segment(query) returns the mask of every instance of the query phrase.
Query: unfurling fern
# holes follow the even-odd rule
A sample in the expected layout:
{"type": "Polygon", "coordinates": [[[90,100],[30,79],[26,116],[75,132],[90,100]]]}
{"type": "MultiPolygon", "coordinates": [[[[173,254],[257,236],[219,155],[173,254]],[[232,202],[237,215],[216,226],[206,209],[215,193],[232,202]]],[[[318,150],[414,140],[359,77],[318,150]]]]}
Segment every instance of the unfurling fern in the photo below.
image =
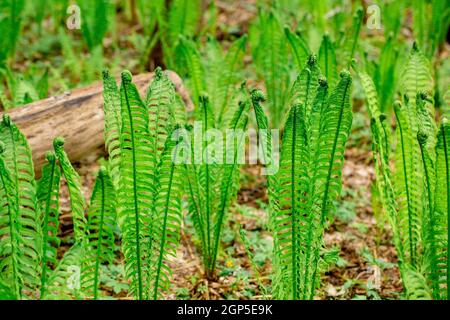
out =
{"type": "Polygon", "coordinates": [[[407,298],[412,299],[448,299],[448,229],[448,196],[449,192],[448,169],[448,128],[447,119],[443,120],[439,132],[435,123],[432,97],[433,82],[428,61],[414,44],[401,79],[401,89],[404,94],[403,102],[396,102],[394,107],[397,123],[397,148],[395,156],[395,177],[392,179],[389,165],[390,157],[390,129],[385,124],[385,116],[379,114],[379,106],[374,84],[366,73],[359,72],[366,95],[369,109],[372,119],[372,133],[374,140],[374,155],[376,162],[377,186],[382,192],[382,202],[393,230],[399,265],[407,298]]]}
{"type": "Polygon", "coordinates": [[[29,297],[35,297],[35,291],[39,285],[39,266],[41,258],[40,254],[41,240],[41,229],[39,224],[38,211],[36,207],[36,189],[34,177],[34,172],[29,145],[24,136],[12,122],[8,115],[4,115],[3,120],[0,124],[0,139],[2,143],[0,161],[1,189],[0,224],[0,232],[2,236],[0,240],[0,280],[11,288],[11,291],[17,299],[29,297]]]}
{"type": "Polygon", "coordinates": [[[166,139],[165,146],[161,156],[158,168],[157,181],[157,192],[155,196],[155,200],[151,228],[151,247],[150,260],[148,268],[149,294],[149,298],[158,299],[162,291],[167,290],[170,284],[171,271],[167,263],[169,257],[175,257],[177,246],[179,242],[181,227],[183,217],[181,209],[181,204],[182,186],[183,180],[180,168],[177,164],[177,152],[176,142],[170,137],[166,139]]]}
{"type": "Polygon", "coordinates": [[[120,96],[115,79],[109,75],[109,72],[105,70],[103,73],[103,97],[104,101],[105,127],[105,144],[109,157],[109,167],[115,188],[117,189],[118,187],[120,176],[120,135],[122,122],[121,117],[120,96]]]}
{"type": "Polygon", "coordinates": [[[47,163],[42,170],[42,178],[38,181],[37,196],[38,204],[41,212],[42,240],[42,261],[40,297],[45,297],[46,293],[47,280],[53,269],[57,264],[57,250],[61,241],[58,237],[59,217],[59,194],[60,188],[61,170],[57,162],[56,155],[49,151],[46,156],[47,163]]]}
{"type": "Polygon", "coordinates": [[[114,187],[106,169],[102,167],[99,172],[94,187],[88,211],[88,219],[89,241],[83,263],[82,277],[83,276],[81,285],[85,294],[89,297],[97,299],[99,295],[100,275],[100,268],[101,264],[106,262],[113,264],[115,241],[114,231],[116,223],[116,203],[114,187]]]}
{"type": "Polygon", "coordinates": [[[240,102],[228,128],[232,134],[226,134],[226,145],[224,146],[222,141],[213,141],[219,138],[211,136],[211,129],[215,129],[215,117],[208,98],[204,95],[200,100],[200,109],[197,113],[197,119],[202,121],[202,126],[200,130],[194,129],[194,134],[199,134],[202,142],[202,146],[192,146],[194,151],[201,148],[200,154],[194,152],[193,163],[185,164],[188,187],[189,209],[193,219],[196,232],[201,244],[201,249],[206,276],[211,279],[215,277],[215,272],[220,245],[221,233],[226,216],[229,212],[232,201],[236,196],[239,186],[239,170],[245,138],[244,133],[248,123],[248,114],[250,103],[248,96],[240,102]],[[215,154],[217,143],[222,147],[225,152],[220,152],[219,146],[219,154],[215,154]]]}
{"type": "Polygon", "coordinates": [[[276,176],[275,190],[269,186],[269,196],[277,198],[271,200],[271,223],[274,234],[274,248],[275,252],[274,263],[275,272],[274,279],[274,294],[276,298],[287,299],[312,299],[318,285],[319,269],[323,244],[322,237],[333,202],[339,196],[341,184],[341,172],[343,165],[345,144],[348,138],[352,120],[352,114],[350,100],[351,88],[351,78],[348,72],[342,72],[340,82],[327,98],[328,83],[321,77],[314,58],[310,58],[306,68],[300,74],[293,90],[292,106],[285,124],[281,149],[280,168],[276,176]]]}
{"type": "Polygon", "coordinates": [[[145,276],[145,264],[148,257],[147,248],[150,235],[149,229],[151,216],[152,205],[151,201],[154,194],[155,154],[151,152],[150,137],[148,129],[148,111],[141,99],[136,87],[131,81],[131,74],[127,72],[122,72],[121,99],[121,105],[122,125],[120,137],[121,141],[120,177],[118,195],[118,213],[119,225],[122,230],[122,246],[126,261],[125,272],[132,281],[131,291],[138,299],[143,299],[146,294],[144,290],[145,276]]]}
{"type": "Polygon", "coordinates": [[[75,241],[80,243],[85,244],[87,240],[87,221],[85,215],[85,200],[81,190],[81,179],[79,175],[73,167],[63,147],[64,145],[64,138],[59,137],[54,140],[53,146],[54,144],[55,153],[62,170],[63,175],[66,180],[69,192],[71,210],[73,220],[75,241]]]}
{"type": "Polygon", "coordinates": [[[432,258],[431,281],[433,282],[434,296],[438,299],[450,299],[450,255],[449,244],[450,233],[449,229],[450,213],[450,124],[445,117],[441,124],[437,139],[436,152],[436,181],[434,201],[434,214],[431,223],[434,243],[432,243],[434,256],[432,258]]]}
{"type": "MultiPolygon", "coordinates": [[[[106,141],[114,141],[120,137],[120,151],[115,162],[120,164],[119,178],[113,176],[112,179],[118,181],[117,199],[119,227],[122,231],[122,247],[125,257],[125,270],[132,283],[131,290],[137,299],[159,298],[163,289],[167,289],[170,283],[170,271],[167,265],[167,259],[174,255],[178,243],[181,224],[181,212],[180,193],[182,180],[177,166],[172,158],[172,150],[175,144],[170,127],[173,127],[175,119],[184,119],[182,111],[176,107],[174,86],[163,72],[158,68],[146,96],[145,102],[143,102],[136,87],[131,80],[131,75],[128,71],[122,72],[122,82],[120,90],[120,111],[121,125],[119,134],[116,134],[117,124],[105,128],[106,136],[114,137],[106,141]]],[[[114,104],[109,100],[105,100],[105,118],[114,119],[114,104]]],[[[117,97],[116,86],[105,83],[105,97],[117,97]]],[[[109,151],[118,147],[110,145],[109,151]]],[[[110,166],[115,163],[110,161],[110,166]]]]}

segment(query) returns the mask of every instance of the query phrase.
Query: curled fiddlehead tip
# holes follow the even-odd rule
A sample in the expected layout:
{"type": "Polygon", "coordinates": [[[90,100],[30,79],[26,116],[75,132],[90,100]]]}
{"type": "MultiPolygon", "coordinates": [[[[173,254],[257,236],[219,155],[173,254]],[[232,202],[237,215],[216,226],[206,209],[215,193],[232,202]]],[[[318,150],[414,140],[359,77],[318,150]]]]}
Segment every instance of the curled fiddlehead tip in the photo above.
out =
{"type": "Polygon", "coordinates": [[[397,99],[394,103],[394,110],[397,110],[402,109],[402,103],[398,100],[397,99]]]}
{"type": "Polygon", "coordinates": [[[209,102],[209,98],[207,94],[206,93],[202,93],[199,97],[199,102],[202,104],[204,104],[209,102]]]}
{"type": "Polygon", "coordinates": [[[106,167],[102,166],[101,166],[99,170],[98,175],[99,177],[103,177],[107,175],[107,171],[106,167]]]}
{"type": "Polygon", "coordinates": [[[258,89],[253,89],[251,92],[251,98],[253,102],[264,102],[266,99],[262,91],[258,89]]]}
{"type": "Polygon", "coordinates": [[[160,80],[161,79],[163,75],[163,71],[161,67],[159,65],[155,70],[155,78],[156,80],[160,80]]]}
{"type": "Polygon", "coordinates": [[[416,52],[417,51],[419,51],[419,49],[418,45],[416,41],[414,41],[412,46],[412,50],[416,52]]]}
{"type": "Polygon", "coordinates": [[[54,139],[53,144],[55,150],[64,146],[65,141],[63,137],[59,136],[54,139]]]}
{"type": "Polygon", "coordinates": [[[319,86],[324,87],[328,87],[328,83],[326,77],[322,76],[320,76],[318,80],[319,84],[319,86]]]}
{"type": "Polygon", "coordinates": [[[379,118],[380,122],[384,122],[387,118],[386,114],[382,113],[383,114],[380,114],[379,118]]]}
{"type": "Polygon", "coordinates": [[[347,79],[351,78],[351,75],[349,71],[347,70],[342,70],[340,73],[340,77],[343,79],[347,79]]]}
{"type": "Polygon", "coordinates": [[[45,155],[46,160],[50,163],[53,163],[55,161],[56,157],[54,153],[50,151],[47,151],[45,155]]]}
{"type": "Polygon", "coordinates": [[[417,134],[417,139],[420,145],[425,145],[427,141],[428,137],[428,135],[422,131],[419,131],[417,134]]]}
{"type": "Polygon", "coordinates": [[[5,145],[1,140],[0,143],[0,155],[3,154],[3,153],[5,149],[5,145]]]}
{"type": "Polygon", "coordinates": [[[308,57],[307,65],[308,64],[310,66],[312,66],[316,64],[317,62],[317,56],[314,54],[310,54],[308,57]]]}
{"type": "Polygon", "coordinates": [[[105,70],[102,70],[102,75],[103,79],[106,79],[110,77],[109,72],[107,69],[103,69],[105,70]]]}
{"type": "Polygon", "coordinates": [[[121,74],[122,82],[125,83],[131,83],[132,79],[132,75],[130,71],[126,70],[124,70],[121,74]]]}
{"type": "Polygon", "coordinates": [[[3,117],[3,122],[6,126],[10,127],[8,126],[11,126],[11,119],[9,114],[4,114],[3,117]]]}

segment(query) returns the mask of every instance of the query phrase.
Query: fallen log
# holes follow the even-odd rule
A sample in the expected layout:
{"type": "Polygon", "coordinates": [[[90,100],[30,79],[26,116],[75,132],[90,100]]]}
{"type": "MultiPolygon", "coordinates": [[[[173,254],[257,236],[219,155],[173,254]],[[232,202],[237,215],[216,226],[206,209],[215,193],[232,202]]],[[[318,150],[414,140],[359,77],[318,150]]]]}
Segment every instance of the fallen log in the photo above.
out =
{"type": "MultiPolygon", "coordinates": [[[[8,111],[11,118],[27,138],[31,148],[36,172],[39,173],[42,166],[45,162],[45,153],[52,148],[53,139],[58,136],[64,137],[66,151],[71,161],[75,162],[83,159],[96,158],[105,152],[104,143],[104,122],[102,84],[98,82],[90,86],[70,91],[61,95],[34,102],[8,111]]],[[[181,78],[173,71],[165,71],[168,76],[174,84],[177,91],[185,102],[187,110],[192,110],[193,106],[188,93],[182,82],[181,78]]],[[[143,95],[155,73],[147,73],[133,77],[133,81],[143,95]]]]}

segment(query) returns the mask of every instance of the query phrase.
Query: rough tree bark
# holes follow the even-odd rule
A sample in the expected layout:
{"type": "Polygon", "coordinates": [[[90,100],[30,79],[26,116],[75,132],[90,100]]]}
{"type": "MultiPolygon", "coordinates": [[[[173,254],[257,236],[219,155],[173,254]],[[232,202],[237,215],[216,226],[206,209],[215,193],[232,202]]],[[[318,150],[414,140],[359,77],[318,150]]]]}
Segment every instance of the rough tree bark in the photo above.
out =
{"type": "MultiPolygon", "coordinates": [[[[71,161],[75,162],[84,159],[95,159],[105,152],[104,143],[104,124],[102,84],[98,82],[90,86],[70,91],[61,95],[42,100],[17,108],[8,111],[13,121],[17,125],[27,138],[33,153],[33,158],[36,172],[39,173],[42,166],[45,162],[45,153],[52,148],[53,139],[58,136],[65,137],[65,148],[71,161]]],[[[193,105],[180,77],[175,72],[166,71],[186,105],[187,110],[193,110],[193,105]]],[[[132,79],[143,95],[155,73],[148,73],[136,76],[132,79]]]]}

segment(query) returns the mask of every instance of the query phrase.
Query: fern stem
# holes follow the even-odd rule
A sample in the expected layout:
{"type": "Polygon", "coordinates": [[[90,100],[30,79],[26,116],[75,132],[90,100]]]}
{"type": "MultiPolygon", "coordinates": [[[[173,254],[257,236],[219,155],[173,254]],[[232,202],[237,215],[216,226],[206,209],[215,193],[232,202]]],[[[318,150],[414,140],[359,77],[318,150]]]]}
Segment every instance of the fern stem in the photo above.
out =
{"type": "Polygon", "coordinates": [[[139,215],[138,201],[137,194],[137,185],[136,180],[137,176],[136,167],[135,141],[134,135],[133,118],[126,85],[123,85],[126,102],[127,110],[129,115],[130,121],[130,130],[132,149],[131,147],[132,157],[133,186],[133,192],[135,211],[135,224],[136,232],[135,236],[136,240],[136,253],[138,281],[138,296],[141,301],[143,297],[142,273],[141,268],[140,236],[139,215]]]}
{"type": "Polygon", "coordinates": [[[403,129],[400,118],[398,114],[399,111],[394,106],[394,112],[396,117],[400,132],[401,145],[402,153],[403,172],[405,184],[406,194],[407,199],[408,219],[409,244],[411,253],[411,262],[414,267],[415,265],[415,250],[413,242],[412,233],[412,217],[410,205],[411,205],[410,200],[409,186],[408,181],[408,177],[406,167],[406,161],[404,144],[404,140],[403,129]]]}
{"type": "Polygon", "coordinates": [[[99,229],[99,233],[97,243],[97,252],[94,275],[94,300],[97,300],[98,296],[99,268],[101,254],[101,250],[103,233],[103,229],[105,209],[105,186],[103,173],[100,173],[101,191],[101,213],[99,229]]]}
{"type": "Polygon", "coordinates": [[[56,161],[51,161],[51,172],[49,184],[48,196],[46,200],[46,204],[44,220],[43,224],[43,235],[42,264],[41,287],[40,294],[41,300],[44,296],[46,287],[46,276],[47,266],[46,268],[47,260],[47,249],[48,239],[47,241],[48,233],[48,219],[50,212],[50,206],[54,180],[54,176],[56,164],[56,161]]]}
{"type": "Polygon", "coordinates": [[[292,138],[291,161],[291,205],[292,209],[291,216],[292,226],[291,230],[292,242],[292,268],[293,284],[293,299],[296,300],[298,299],[298,285],[297,262],[297,252],[296,248],[298,234],[296,214],[296,198],[295,179],[296,175],[295,170],[295,158],[296,142],[297,112],[297,108],[294,104],[293,122],[292,129],[292,138]]]}
{"type": "Polygon", "coordinates": [[[447,199],[447,264],[446,273],[447,295],[448,300],[450,297],[450,240],[450,228],[449,230],[450,224],[450,164],[449,153],[446,134],[446,126],[442,125],[443,146],[444,150],[445,163],[446,167],[447,199]]]}
{"type": "MultiPolygon", "coordinates": [[[[215,268],[221,231],[222,229],[223,218],[225,214],[225,210],[228,202],[231,196],[229,196],[230,190],[229,190],[232,185],[233,181],[233,174],[237,165],[238,148],[237,147],[233,149],[235,149],[232,167],[228,176],[225,184],[226,186],[225,190],[221,196],[221,204],[220,209],[218,215],[218,219],[216,222],[215,229],[216,230],[214,237],[213,259],[212,262],[212,270],[214,271],[215,268]]],[[[239,109],[239,115],[235,124],[232,131],[235,131],[239,122],[239,120],[243,113],[244,109],[243,107],[239,109]]]]}
{"type": "Polygon", "coordinates": [[[158,288],[160,276],[161,269],[165,250],[166,236],[166,230],[167,220],[169,208],[169,201],[171,197],[171,194],[174,171],[174,162],[172,162],[170,173],[169,183],[168,190],[166,197],[164,218],[162,229],[163,233],[161,239],[159,254],[157,267],[155,281],[154,291],[153,296],[154,300],[157,300],[158,294],[158,288]]]}
{"type": "MultiPolygon", "coordinates": [[[[211,249],[211,235],[210,218],[211,220],[210,213],[210,190],[209,183],[210,178],[208,160],[208,152],[205,152],[205,169],[206,179],[205,183],[206,197],[206,206],[207,240],[207,245],[208,263],[206,267],[207,269],[207,276],[208,278],[212,277],[213,269],[212,270],[211,257],[212,256],[211,249]]],[[[204,114],[204,118],[205,132],[207,132],[208,128],[207,102],[206,99],[202,99],[204,104],[203,107],[204,114]]]]}
{"type": "MultiPolygon", "coordinates": [[[[20,300],[21,296],[21,292],[18,286],[19,280],[18,272],[16,266],[16,259],[13,258],[16,257],[16,242],[17,244],[16,233],[14,227],[14,220],[16,220],[16,217],[13,217],[13,212],[11,209],[11,202],[8,208],[8,216],[9,220],[8,222],[10,231],[11,239],[11,252],[12,256],[13,282],[15,297],[20,300]]],[[[0,169],[0,176],[3,186],[5,190],[5,193],[8,197],[9,188],[6,181],[5,176],[7,174],[7,170],[6,165],[2,158],[0,158],[0,165],[4,167],[0,169]]]]}
{"type": "Polygon", "coordinates": [[[345,98],[347,95],[350,84],[351,83],[347,82],[344,92],[341,106],[340,107],[339,120],[338,118],[337,129],[335,135],[331,154],[330,167],[328,168],[328,172],[326,181],[324,194],[322,202],[321,215],[321,225],[323,225],[325,221],[326,209],[328,199],[329,187],[332,173],[335,154],[337,146],[338,139],[341,125],[344,111],[345,98]]]}
{"type": "Polygon", "coordinates": [[[434,219],[433,214],[434,210],[432,201],[431,186],[430,181],[429,170],[425,156],[426,151],[424,148],[424,144],[420,140],[419,143],[421,154],[424,170],[426,185],[427,195],[428,199],[429,217],[429,229],[428,229],[430,240],[429,238],[430,245],[432,264],[432,275],[431,275],[433,291],[436,294],[438,294],[438,283],[436,280],[434,266],[435,268],[435,262],[436,256],[434,248],[435,248],[434,232],[433,223],[434,219]]]}
{"type": "MultiPolygon", "coordinates": [[[[199,229],[202,246],[203,261],[205,266],[207,265],[207,257],[205,254],[204,250],[207,249],[206,244],[203,216],[199,205],[196,201],[195,198],[195,194],[193,189],[192,186],[193,183],[197,183],[197,176],[192,182],[189,178],[189,174],[187,174],[187,180],[189,188],[189,193],[190,197],[195,209],[194,216],[196,216],[198,220],[199,225],[199,229]]],[[[185,168],[186,172],[189,170],[187,164],[185,164],[185,168]]],[[[194,174],[198,174],[197,173],[194,166],[193,169],[194,174]]]]}
{"type": "MultiPolygon", "coordinates": [[[[13,131],[11,126],[12,125],[8,126],[8,131],[10,135],[12,147],[13,152],[12,152],[14,167],[14,191],[16,211],[17,216],[12,219],[13,220],[11,226],[17,224],[20,217],[20,204],[19,206],[20,199],[18,190],[19,186],[19,182],[18,180],[19,174],[17,166],[16,144],[13,131]]],[[[19,284],[20,284],[20,279],[17,270],[13,261],[14,275],[15,273],[14,279],[15,277],[14,285],[15,283],[17,297],[22,298],[22,289],[19,284]]],[[[13,252],[13,257],[17,256],[13,252]]],[[[17,241],[16,239],[15,244],[18,245],[17,241]]],[[[13,243],[13,247],[15,247],[14,245],[13,243]]]]}

